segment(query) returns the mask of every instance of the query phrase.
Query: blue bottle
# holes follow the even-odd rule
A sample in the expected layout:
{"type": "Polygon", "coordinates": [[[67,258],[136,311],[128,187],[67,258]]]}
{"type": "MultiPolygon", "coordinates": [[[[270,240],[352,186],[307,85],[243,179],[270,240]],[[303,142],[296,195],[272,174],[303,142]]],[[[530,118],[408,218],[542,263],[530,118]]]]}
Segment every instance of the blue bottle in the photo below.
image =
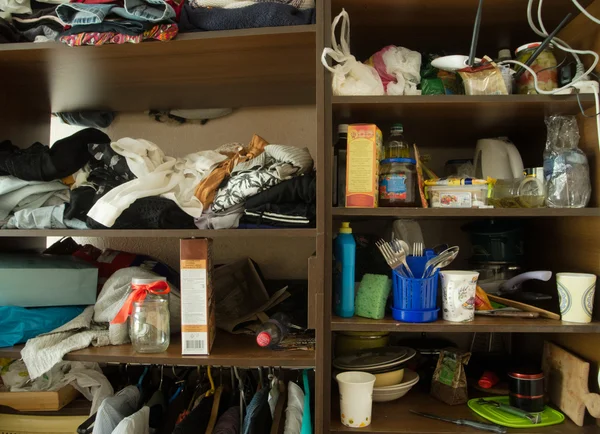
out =
{"type": "Polygon", "coordinates": [[[349,222],[343,222],[335,241],[334,253],[335,257],[334,272],[335,279],[334,286],[335,290],[334,307],[335,314],[341,317],[349,318],[354,316],[355,308],[355,273],[356,243],[352,233],[349,222]]]}

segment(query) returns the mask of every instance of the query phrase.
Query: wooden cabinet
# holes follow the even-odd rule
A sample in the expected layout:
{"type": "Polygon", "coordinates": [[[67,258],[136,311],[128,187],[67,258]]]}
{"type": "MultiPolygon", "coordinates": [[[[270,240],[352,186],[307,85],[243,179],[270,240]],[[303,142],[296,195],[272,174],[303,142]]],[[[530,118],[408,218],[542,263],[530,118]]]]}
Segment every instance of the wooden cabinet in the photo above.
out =
{"type": "MultiPolygon", "coordinates": [[[[331,369],[333,335],[340,331],[386,331],[404,333],[513,333],[536,342],[549,337],[600,364],[600,308],[591,324],[564,324],[557,321],[480,318],[470,324],[452,324],[441,321],[429,324],[404,324],[389,320],[343,319],[332,316],[332,238],[340,221],[347,220],[376,234],[395,218],[416,218],[434,232],[456,235],[459,225],[478,218],[520,218],[527,226],[528,265],[560,270],[600,273],[600,156],[595,121],[580,114],[580,104],[589,116],[595,112],[593,96],[544,96],[332,96],[330,74],[321,66],[321,52],[330,45],[331,21],[344,7],[350,14],[352,51],[361,61],[389,43],[430,52],[467,53],[478,0],[317,0],[317,25],[185,34],[170,42],[150,42],[134,45],[68,48],[57,44],[0,44],[0,98],[0,139],[13,139],[23,148],[36,140],[49,142],[50,113],[61,110],[110,109],[120,112],[140,112],[151,108],[260,107],[275,113],[280,106],[307,107],[315,113],[310,126],[293,132],[297,143],[311,142],[317,171],[317,228],[309,229],[197,231],[183,230],[89,230],[28,230],[0,231],[2,250],[43,247],[47,237],[77,236],[95,240],[136,239],[161,245],[185,236],[210,237],[224,242],[215,249],[228,249],[228,257],[236,257],[236,246],[242,245],[259,255],[279,246],[274,256],[285,272],[299,266],[309,284],[310,325],[317,331],[316,353],[265,352],[238,337],[218,336],[213,356],[182,358],[177,340],[163,355],[136,355],[128,346],[84,349],[67,355],[66,359],[105,362],[162,363],[186,365],[209,364],[248,366],[316,367],[315,430],[317,434],[349,430],[338,423],[336,390],[332,390],[331,369]],[[462,210],[409,208],[349,209],[332,207],[332,144],[337,123],[374,122],[386,131],[393,122],[402,121],[411,140],[425,153],[448,155],[471,153],[478,138],[507,134],[521,151],[526,165],[540,165],[546,134],[544,120],[545,114],[573,114],[580,120],[581,147],[589,157],[593,180],[593,197],[588,209],[472,209],[462,210]],[[300,243],[311,252],[297,254],[300,243]]],[[[540,39],[530,31],[526,16],[527,0],[485,0],[478,53],[496,57],[497,50],[540,39]]],[[[408,415],[408,407],[455,416],[468,416],[468,412],[456,414],[424,395],[414,392],[402,400],[375,407],[372,426],[360,432],[397,433],[431,433],[462,432],[461,428],[408,415]]],[[[577,48],[600,49],[599,26],[582,16],[569,0],[544,1],[544,23],[552,30],[569,11],[577,16],[560,34],[577,48]]],[[[537,433],[600,433],[593,424],[579,429],[571,424],[531,431],[537,433]]],[[[600,0],[579,0],[596,15],[600,15],[600,0]]],[[[0,357],[18,357],[18,348],[0,350],[0,357]]],[[[283,128],[275,122],[265,130],[255,131],[268,139],[269,129],[283,128]]],[[[289,112],[287,124],[294,125],[294,112],[289,112]]],[[[197,150],[188,145],[181,153],[197,150]]]]}

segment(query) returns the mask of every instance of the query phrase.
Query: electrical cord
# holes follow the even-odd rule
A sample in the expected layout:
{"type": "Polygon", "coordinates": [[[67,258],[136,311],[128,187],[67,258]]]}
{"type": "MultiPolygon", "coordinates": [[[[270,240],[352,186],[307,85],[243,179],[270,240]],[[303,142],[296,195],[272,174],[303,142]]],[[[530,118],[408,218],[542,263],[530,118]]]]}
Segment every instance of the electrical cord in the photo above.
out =
{"type": "MultiPolygon", "coordinates": [[[[575,83],[587,78],[591,73],[592,75],[600,60],[600,56],[595,52],[590,50],[578,50],[574,49],[561,39],[554,37],[551,42],[558,48],[573,55],[576,63],[576,71],[575,76],[570,84],[564,86],[550,91],[539,89],[537,75],[532,69],[520,62],[509,60],[501,62],[499,64],[511,63],[516,64],[526,69],[532,76],[534,80],[534,87],[539,94],[546,95],[552,95],[569,88],[573,88],[575,83]],[[578,54],[585,55],[590,55],[594,57],[591,67],[586,72],[584,66],[578,54]]],[[[540,36],[546,38],[548,33],[543,23],[542,16],[542,12],[543,0],[539,0],[537,12],[537,17],[539,24],[539,28],[534,24],[532,13],[533,0],[528,0],[527,11],[527,16],[528,22],[532,30],[540,36]]],[[[598,94],[598,86],[593,91],[596,110],[596,115],[593,116],[583,115],[587,117],[595,117],[598,143],[600,149],[600,102],[598,94]]],[[[600,24],[600,20],[594,17],[585,10],[576,0],[572,0],[577,8],[595,23],[600,24]]],[[[577,96],[579,107],[583,111],[579,96],[577,96]]]]}
{"type": "Polygon", "coordinates": [[[600,111],[598,111],[593,115],[589,115],[585,114],[585,111],[582,105],[580,98],[580,92],[576,92],[575,95],[576,95],[578,104],[582,115],[587,118],[592,118],[596,117],[600,115],[600,111]]]}
{"type": "Polygon", "coordinates": [[[600,19],[597,18],[592,15],[580,4],[579,4],[577,0],[572,0],[572,1],[577,8],[592,21],[598,24],[600,24],[600,19]]]}

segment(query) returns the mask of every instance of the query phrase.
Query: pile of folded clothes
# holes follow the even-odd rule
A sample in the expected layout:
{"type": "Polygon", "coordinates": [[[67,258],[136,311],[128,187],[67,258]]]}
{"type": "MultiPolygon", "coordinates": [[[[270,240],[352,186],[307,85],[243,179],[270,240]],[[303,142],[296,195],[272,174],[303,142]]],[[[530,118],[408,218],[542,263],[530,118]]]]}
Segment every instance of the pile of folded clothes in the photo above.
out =
{"type": "Polygon", "coordinates": [[[168,41],[174,38],[179,31],[188,32],[238,29],[313,24],[315,20],[315,0],[70,0],[0,0],[0,43],[58,41],[71,46],[136,43],[146,40],[168,41]]]}
{"type": "Polygon", "coordinates": [[[0,223],[7,229],[91,228],[98,229],[219,229],[245,227],[315,227],[315,177],[313,160],[307,148],[270,144],[256,134],[247,146],[237,143],[224,145],[216,150],[200,151],[178,158],[166,156],[156,144],[143,139],[124,138],[113,142],[100,130],[87,128],[57,142],[50,148],[38,143],[26,149],[19,149],[9,141],[0,142],[0,223]]]}
{"type": "Polygon", "coordinates": [[[60,0],[44,0],[44,4],[35,0],[0,0],[0,42],[37,42],[58,41],[71,46],[136,43],[149,39],[165,41],[173,39],[178,34],[177,13],[182,6],[171,0],[75,0],[71,2],[60,0]]]}
{"type": "Polygon", "coordinates": [[[181,32],[209,31],[284,26],[306,25],[315,23],[315,0],[190,0],[184,4],[181,12],[180,25],[181,32]]]}

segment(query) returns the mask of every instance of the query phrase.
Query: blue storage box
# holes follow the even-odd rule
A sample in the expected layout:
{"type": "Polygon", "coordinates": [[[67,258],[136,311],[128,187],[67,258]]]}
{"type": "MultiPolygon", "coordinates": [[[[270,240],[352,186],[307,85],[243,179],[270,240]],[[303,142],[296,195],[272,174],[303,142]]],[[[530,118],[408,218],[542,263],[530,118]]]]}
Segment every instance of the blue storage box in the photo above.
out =
{"type": "Polygon", "coordinates": [[[69,256],[57,256],[30,254],[0,254],[0,306],[42,307],[49,306],[92,305],[96,303],[98,272],[97,268],[80,259],[69,256]]]}

